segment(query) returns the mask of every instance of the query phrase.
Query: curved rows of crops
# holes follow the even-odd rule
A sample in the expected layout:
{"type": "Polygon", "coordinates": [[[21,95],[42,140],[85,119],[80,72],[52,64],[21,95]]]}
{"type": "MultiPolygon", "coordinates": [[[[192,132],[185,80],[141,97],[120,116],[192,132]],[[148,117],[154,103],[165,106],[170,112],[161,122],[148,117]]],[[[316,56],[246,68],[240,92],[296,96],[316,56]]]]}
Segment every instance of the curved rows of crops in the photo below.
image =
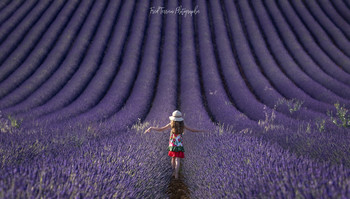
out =
{"type": "Polygon", "coordinates": [[[181,180],[188,188],[187,196],[194,198],[253,198],[350,198],[350,134],[348,129],[350,100],[350,3],[344,0],[278,1],[190,0],[174,1],[167,0],[123,1],[119,0],[83,1],[68,1],[17,0],[0,2],[0,198],[31,197],[54,197],[163,198],[168,197],[171,174],[170,160],[166,153],[168,133],[141,134],[148,127],[165,125],[172,110],[180,109],[187,125],[210,131],[206,133],[184,133],[186,159],[182,159],[181,180]]]}

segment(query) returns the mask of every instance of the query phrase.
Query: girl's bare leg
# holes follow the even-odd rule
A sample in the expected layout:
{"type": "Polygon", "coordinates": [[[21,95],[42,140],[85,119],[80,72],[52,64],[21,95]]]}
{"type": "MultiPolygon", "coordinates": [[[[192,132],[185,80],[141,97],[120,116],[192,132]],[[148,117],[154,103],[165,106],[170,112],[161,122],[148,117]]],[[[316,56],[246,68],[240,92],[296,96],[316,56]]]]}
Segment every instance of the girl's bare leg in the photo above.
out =
{"type": "Polygon", "coordinates": [[[172,176],[175,176],[175,157],[172,157],[171,159],[171,163],[173,171],[172,176]]]}
{"type": "Polygon", "coordinates": [[[175,157],[172,157],[171,162],[172,168],[175,169],[175,157]]]}
{"type": "Polygon", "coordinates": [[[176,157],[175,160],[175,179],[178,179],[179,173],[180,162],[180,158],[176,157]]]}

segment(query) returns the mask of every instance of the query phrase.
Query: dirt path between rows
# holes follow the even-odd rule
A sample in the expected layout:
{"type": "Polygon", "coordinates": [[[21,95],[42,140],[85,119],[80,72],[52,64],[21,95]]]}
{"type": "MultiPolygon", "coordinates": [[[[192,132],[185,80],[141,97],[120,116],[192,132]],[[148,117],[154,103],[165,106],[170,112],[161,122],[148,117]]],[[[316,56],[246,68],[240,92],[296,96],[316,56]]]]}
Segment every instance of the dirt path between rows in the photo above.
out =
{"type": "Polygon", "coordinates": [[[169,184],[167,192],[169,194],[169,198],[172,199],[190,199],[190,194],[189,190],[187,186],[183,181],[184,178],[181,171],[181,164],[180,167],[179,177],[177,180],[173,175],[171,178],[170,184],[169,184]]]}

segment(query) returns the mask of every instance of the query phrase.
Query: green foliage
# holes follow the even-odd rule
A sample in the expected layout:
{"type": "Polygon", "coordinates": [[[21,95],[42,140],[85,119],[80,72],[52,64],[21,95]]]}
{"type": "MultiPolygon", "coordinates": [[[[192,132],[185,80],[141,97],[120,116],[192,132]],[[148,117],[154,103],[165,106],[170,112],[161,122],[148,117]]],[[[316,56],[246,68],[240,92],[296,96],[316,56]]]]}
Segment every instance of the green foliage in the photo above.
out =
{"type": "Polygon", "coordinates": [[[216,127],[219,134],[220,135],[222,135],[223,134],[225,129],[224,124],[218,123],[216,127]]]}
{"type": "Polygon", "coordinates": [[[338,127],[342,127],[347,128],[345,127],[350,127],[350,115],[348,113],[349,110],[344,107],[346,106],[342,105],[341,106],[338,102],[334,104],[334,105],[336,109],[336,113],[334,117],[332,110],[328,112],[328,116],[329,116],[333,124],[337,125],[338,127]]]}
{"type": "Polygon", "coordinates": [[[324,132],[325,131],[325,127],[326,121],[325,119],[320,120],[322,119],[317,119],[316,122],[317,130],[318,128],[319,132],[324,132]]]}
{"type": "Polygon", "coordinates": [[[286,104],[290,113],[292,114],[297,111],[300,110],[301,107],[304,102],[298,99],[294,98],[288,100],[284,98],[283,99],[279,99],[277,103],[274,107],[274,108],[276,111],[277,107],[281,105],[286,104]]]}
{"type": "Polygon", "coordinates": [[[217,123],[216,126],[216,131],[220,136],[224,134],[226,132],[234,132],[235,127],[233,125],[229,125],[222,123],[217,123]]]}
{"type": "Polygon", "coordinates": [[[150,126],[149,122],[144,122],[146,123],[141,122],[141,118],[138,118],[138,121],[134,124],[132,125],[131,129],[136,130],[138,132],[143,133],[146,129],[149,125],[150,126]]]}
{"type": "Polygon", "coordinates": [[[282,129],[284,128],[283,125],[279,125],[275,123],[276,116],[275,109],[274,109],[271,111],[270,112],[264,104],[264,108],[265,120],[260,120],[258,121],[258,125],[263,128],[263,130],[265,133],[272,130],[278,129],[282,129]]]}
{"type": "Polygon", "coordinates": [[[10,120],[11,124],[12,127],[19,128],[22,121],[19,121],[14,118],[13,117],[9,115],[8,118],[10,120]]]}
{"type": "Polygon", "coordinates": [[[0,112],[0,133],[9,133],[11,134],[18,130],[21,124],[22,120],[19,121],[14,118],[11,115],[7,116],[7,118],[2,116],[1,111],[0,112]]]}
{"type": "Polygon", "coordinates": [[[2,133],[11,132],[10,129],[11,129],[9,125],[8,126],[7,122],[1,121],[0,124],[0,132],[2,133]]]}

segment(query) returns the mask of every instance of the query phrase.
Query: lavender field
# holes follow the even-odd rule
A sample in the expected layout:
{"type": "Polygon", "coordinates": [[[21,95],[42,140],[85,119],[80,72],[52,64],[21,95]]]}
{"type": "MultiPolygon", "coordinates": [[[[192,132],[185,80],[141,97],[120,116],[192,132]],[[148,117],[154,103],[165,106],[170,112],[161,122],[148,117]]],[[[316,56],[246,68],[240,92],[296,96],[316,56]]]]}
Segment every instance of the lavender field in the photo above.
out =
{"type": "Polygon", "coordinates": [[[0,0],[0,198],[333,198],[346,199],[350,196],[350,0],[277,0],[177,0],[0,0]],[[169,123],[169,117],[175,109],[182,111],[186,125],[209,131],[205,133],[184,132],[185,158],[181,160],[180,180],[174,182],[170,160],[167,154],[169,132],[142,133],[150,126],[162,126],[169,123]]]}

